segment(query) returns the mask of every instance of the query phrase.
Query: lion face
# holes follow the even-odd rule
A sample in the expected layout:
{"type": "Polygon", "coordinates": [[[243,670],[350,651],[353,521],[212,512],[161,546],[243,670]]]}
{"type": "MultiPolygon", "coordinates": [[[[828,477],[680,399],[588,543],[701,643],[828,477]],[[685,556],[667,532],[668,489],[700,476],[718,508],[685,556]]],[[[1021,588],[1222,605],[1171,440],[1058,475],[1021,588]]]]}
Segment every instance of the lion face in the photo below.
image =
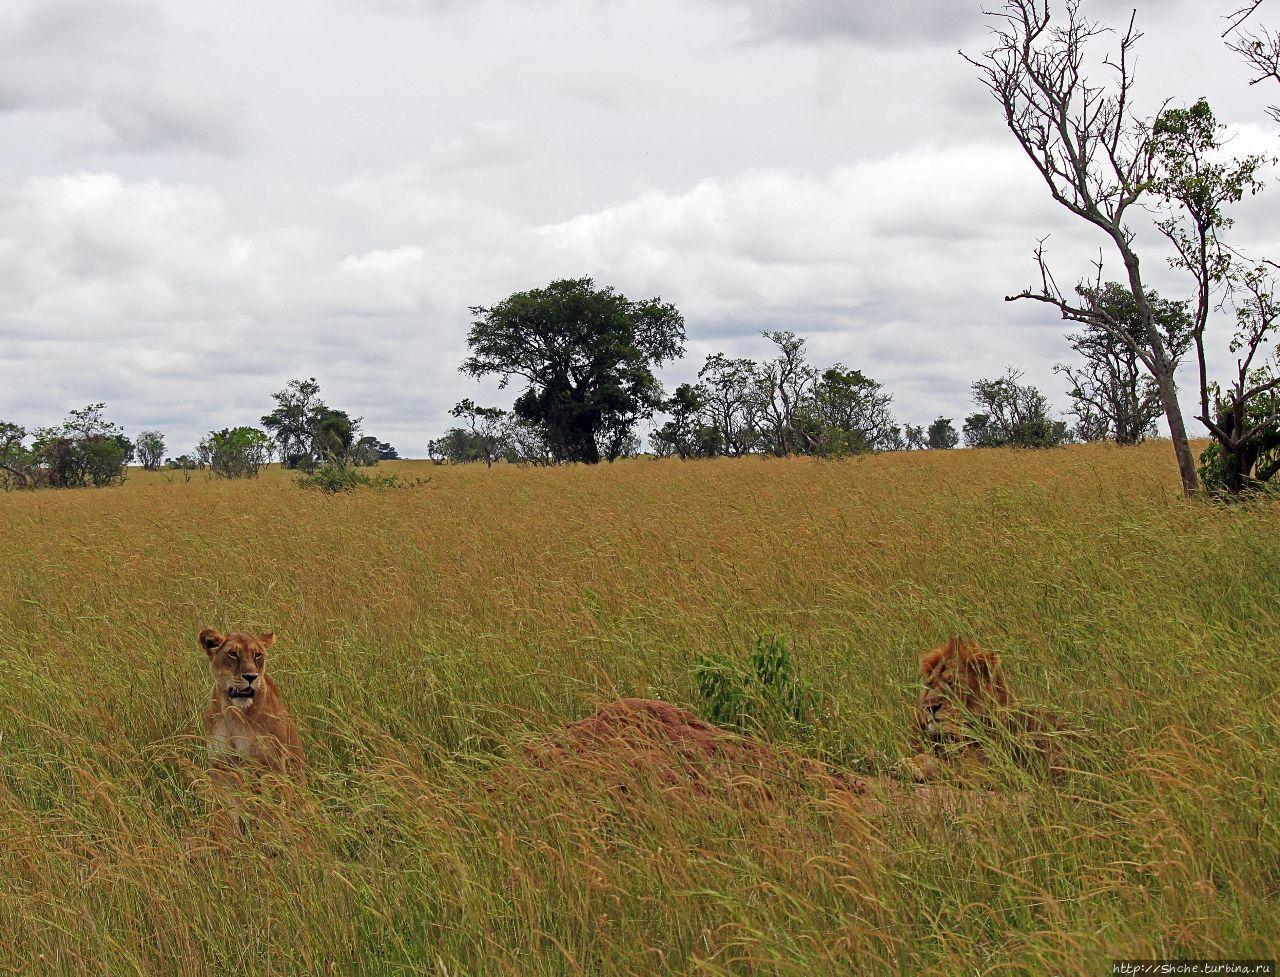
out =
{"type": "Polygon", "coordinates": [[[224,698],[230,706],[247,711],[251,709],[265,682],[266,651],[274,644],[274,633],[254,634],[235,632],[225,635],[213,629],[204,629],[199,636],[199,644],[207,652],[216,696],[224,698]]]}
{"type": "Polygon", "coordinates": [[[981,651],[972,639],[953,638],[945,645],[927,652],[920,660],[920,669],[924,684],[914,712],[914,720],[921,733],[934,745],[972,743],[974,721],[991,720],[995,712],[1008,706],[1008,695],[997,654],[981,651]]]}

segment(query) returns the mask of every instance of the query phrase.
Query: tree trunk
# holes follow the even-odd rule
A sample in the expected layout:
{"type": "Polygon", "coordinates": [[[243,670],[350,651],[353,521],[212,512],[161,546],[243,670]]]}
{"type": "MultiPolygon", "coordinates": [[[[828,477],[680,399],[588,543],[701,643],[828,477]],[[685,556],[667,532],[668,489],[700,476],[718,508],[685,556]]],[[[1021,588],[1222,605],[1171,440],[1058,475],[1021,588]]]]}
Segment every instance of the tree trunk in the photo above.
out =
{"type": "Polygon", "coordinates": [[[1199,484],[1194,455],[1191,450],[1171,370],[1161,369],[1156,379],[1161,401],[1170,431],[1170,435],[1179,468],[1184,496],[1189,497],[1196,495],[1199,490],[1199,484]]]}
{"type": "Polygon", "coordinates": [[[8,472],[17,479],[21,488],[25,488],[29,486],[30,480],[26,472],[16,466],[12,466],[6,463],[0,463],[0,469],[8,472]]]}

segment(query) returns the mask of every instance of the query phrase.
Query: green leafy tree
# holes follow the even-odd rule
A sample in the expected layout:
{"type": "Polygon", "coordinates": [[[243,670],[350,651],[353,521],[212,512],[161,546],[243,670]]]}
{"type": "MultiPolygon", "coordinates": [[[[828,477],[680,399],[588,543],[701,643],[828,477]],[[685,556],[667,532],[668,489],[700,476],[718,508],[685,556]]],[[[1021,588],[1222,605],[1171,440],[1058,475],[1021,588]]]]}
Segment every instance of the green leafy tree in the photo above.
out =
{"type": "MultiPolygon", "coordinates": [[[[1094,322],[1066,337],[1072,348],[1083,358],[1083,365],[1055,364],[1054,371],[1067,377],[1078,438],[1086,442],[1110,440],[1122,445],[1135,444],[1154,434],[1156,421],[1164,414],[1158,387],[1143,365],[1138,353],[1144,338],[1143,316],[1128,287],[1111,281],[1099,291],[1085,296],[1090,305],[1103,311],[1116,325],[1117,329],[1106,329],[1094,322]]],[[[1191,343],[1191,319],[1185,302],[1164,300],[1153,290],[1146,296],[1167,350],[1176,361],[1181,359],[1191,343]]]]}
{"type": "Polygon", "coordinates": [[[463,373],[475,377],[498,375],[503,388],[516,376],[528,384],[514,403],[514,413],[522,420],[542,426],[557,460],[592,463],[621,456],[636,424],[661,405],[662,389],[652,369],[683,355],[684,320],[675,307],[656,298],[635,303],[608,287],[596,288],[591,278],[554,281],[544,288],[515,293],[494,307],[472,306],[474,320],[467,340],[472,354],[462,364],[463,373]]]}
{"type": "Polygon", "coordinates": [[[451,416],[462,421],[471,436],[468,441],[478,455],[478,460],[483,460],[488,468],[502,456],[507,445],[507,412],[497,408],[479,406],[469,398],[465,398],[450,410],[451,416]]]}
{"type": "Polygon", "coordinates": [[[671,419],[652,433],[651,440],[656,454],[665,457],[673,454],[682,459],[713,457],[721,453],[720,430],[705,419],[705,405],[700,387],[689,384],[681,384],[675,391],[672,397],[663,404],[663,410],[671,419]]]}
{"type": "Polygon", "coordinates": [[[1280,434],[1280,424],[1275,413],[1275,393],[1280,384],[1280,374],[1261,366],[1274,342],[1278,309],[1271,261],[1250,266],[1223,238],[1233,222],[1224,209],[1263,188],[1258,171],[1268,160],[1260,156],[1225,158],[1220,126],[1203,98],[1187,109],[1171,108],[1161,113],[1154,126],[1154,151],[1160,167],[1154,190],[1163,204],[1165,217],[1156,224],[1174,248],[1173,266],[1188,273],[1196,285],[1196,296],[1192,303],[1190,333],[1198,367],[1200,419],[1216,443],[1221,479],[1216,479],[1213,488],[1236,494],[1270,480],[1276,472],[1270,465],[1257,465],[1280,434]],[[1208,376],[1205,334],[1213,306],[1223,305],[1235,312],[1236,327],[1228,346],[1236,364],[1235,376],[1223,383],[1208,376]]]}
{"type": "Polygon", "coordinates": [[[363,466],[373,465],[380,461],[399,460],[398,450],[389,443],[380,441],[375,436],[362,436],[356,444],[356,464],[363,466]]]}
{"type": "Polygon", "coordinates": [[[39,471],[39,483],[53,487],[103,487],[122,482],[126,476],[128,452],[122,441],[121,428],[104,417],[105,404],[99,402],[71,412],[60,426],[40,428],[34,431],[32,449],[35,464],[39,471]]]}
{"type": "MultiPolygon", "coordinates": [[[[195,471],[202,467],[202,463],[195,456],[184,454],[174,458],[165,459],[164,467],[170,471],[178,471],[182,473],[184,482],[190,482],[195,471]]],[[[197,456],[200,450],[197,449],[197,456]]]]}
{"type": "Polygon", "coordinates": [[[486,456],[486,447],[477,435],[464,428],[455,426],[448,429],[438,438],[428,441],[428,457],[435,461],[451,464],[459,464],[484,461],[486,456]]]}
{"type": "Polygon", "coordinates": [[[853,369],[836,364],[823,372],[813,384],[809,398],[802,402],[801,415],[810,421],[806,432],[810,450],[821,455],[856,454],[882,450],[893,450],[906,444],[891,412],[892,396],[884,391],[882,384],[853,369]]]}
{"type": "Polygon", "coordinates": [[[955,448],[959,443],[959,435],[953,424],[953,420],[940,416],[928,426],[926,444],[929,449],[942,450],[955,448]]]}
{"type": "Polygon", "coordinates": [[[33,468],[34,464],[34,456],[24,443],[27,436],[27,430],[17,423],[0,421],[0,488],[35,488],[33,468]]]}
{"type": "MultiPolygon", "coordinates": [[[[1200,455],[1200,474],[1206,488],[1218,495],[1237,495],[1249,489],[1261,488],[1280,474],[1280,394],[1274,387],[1243,402],[1247,413],[1242,417],[1234,416],[1242,401],[1231,395],[1224,396],[1216,387],[1212,392],[1219,423],[1223,428],[1232,430],[1241,429],[1253,432],[1240,448],[1227,453],[1219,441],[1212,442],[1200,455]]],[[[1255,371],[1251,381],[1259,387],[1277,376],[1274,365],[1255,371]]]]}
{"type": "Polygon", "coordinates": [[[344,411],[320,405],[314,414],[311,424],[312,452],[314,459],[340,468],[360,463],[355,450],[359,435],[360,419],[353,419],[344,411]]]}
{"type": "Polygon", "coordinates": [[[805,339],[789,331],[766,331],[761,333],[778,347],[778,353],[773,359],[754,365],[752,390],[753,412],[758,419],[757,448],[779,457],[806,452],[814,447],[818,433],[810,412],[806,411],[819,372],[806,361],[805,339]]]}
{"type": "Polygon", "coordinates": [[[320,398],[320,387],[315,378],[291,380],[283,389],[271,395],[277,406],[272,412],[262,417],[261,423],[271,433],[285,467],[311,471],[323,463],[340,468],[376,464],[378,453],[362,447],[361,429],[362,419],[352,417],[345,411],[330,407],[320,398]]]}
{"type": "Polygon", "coordinates": [[[509,415],[507,429],[508,461],[519,464],[538,466],[549,466],[555,464],[557,460],[544,426],[509,415]]]}
{"type": "Polygon", "coordinates": [[[319,458],[314,439],[314,429],[317,416],[326,407],[319,397],[320,386],[313,376],[307,379],[293,379],[281,390],[271,394],[277,405],[273,411],[261,418],[262,425],[273,434],[282,462],[289,468],[305,468],[318,464],[319,458]]]}
{"type": "Polygon", "coordinates": [[[158,431],[141,431],[136,440],[136,446],[137,458],[145,470],[154,471],[161,467],[165,449],[164,435],[158,431]]]}
{"type": "Polygon", "coordinates": [[[971,447],[1014,447],[1043,448],[1059,446],[1070,441],[1066,423],[1049,417],[1047,399],[1035,386],[1019,384],[1022,373],[1011,368],[1001,378],[977,380],[972,386],[974,402],[982,410],[967,418],[964,430],[966,443],[971,447]]]}
{"type": "Polygon", "coordinates": [[[707,424],[716,429],[720,451],[733,458],[755,450],[760,437],[759,405],[755,393],[756,364],[752,360],[744,358],[730,358],[720,353],[709,355],[699,373],[698,394],[707,424]]]}
{"type": "Polygon", "coordinates": [[[213,431],[203,439],[197,449],[200,462],[208,467],[215,476],[223,478],[257,478],[261,467],[269,462],[272,452],[272,440],[264,431],[246,426],[213,431]]]}

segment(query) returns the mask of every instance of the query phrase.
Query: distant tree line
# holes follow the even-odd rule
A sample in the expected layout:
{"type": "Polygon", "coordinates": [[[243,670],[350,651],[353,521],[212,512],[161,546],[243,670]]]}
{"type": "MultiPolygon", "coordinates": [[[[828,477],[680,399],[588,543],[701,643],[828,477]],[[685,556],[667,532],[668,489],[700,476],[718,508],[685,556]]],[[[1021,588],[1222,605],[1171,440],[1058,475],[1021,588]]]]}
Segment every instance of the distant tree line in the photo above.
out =
{"type": "MultiPolygon", "coordinates": [[[[748,455],[836,457],[881,451],[995,447],[1047,448],[1073,441],[1109,441],[1128,446],[1153,436],[1161,419],[1168,430],[1184,492],[1238,495],[1269,485],[1280,475],[1280,362],[1277,358],[1276,260],[1246,259],[1230,239],[1233,207],[1263,190],[1268,157],[1228,155],[1220,126],[1205,99],[1146,118],[1134,114],[1136,19],[1121,33],[1091,20],[1075,0],[1051,14],[1054,0],[1006,0],[992,16],[992,47],[969,59],[1055,203],[1101,234],[1124,270],[1118,281],[1106,280],[1100,254],[1093,275],[1064,289],[1051,270],[1043,240],[1034,252],[1038,281],[1006,299],[1042,302],[1081,329],[1066,336],[1077,360],[1054,367],[1069,385],[1069,420],[1052,416],[1046,397],[1016,369],[971,383],[973,408],[958,432],[953,418],[938,417],[926,427],[897,421],[892,395],[874,378],[847,364],[812,365],[803,338],[786,329],[764,332],[774,349],[764,360],[710,354],[693,381],[666,395],[654,371],[685,355],[685,321],[675,306],[658,298],[634,301],[587,278],[557,280],[542,288],[514,293],[494,306],[474,306],[463,374],[521,386],[509,411],[464,399],[449,412],[456,423],[429,444],[430,457],[446,462],[599,463],[638,454],[646,424],[650,451],[659,456],[694,459],[748,455]],[[1144,283],[1139,250],[1148,246],[1132,225],[1146,214],[1163,240],[1189,299],[1165,300],[1144,283]],[[1210,445],[1194,457],[1174,375],[1185,359],[1194,369],[1192,398],[1210,445]],[[1217,379],[1210,375],[1211,323],[1218,312],[1234,321],[1219,356],[1235,368],[1217,379]],[[1106,81],[1090,80],[1088,65],[1106,65],[1106,81]],[[1096,58],[1088,49],[1106,39],[1116,48],[1096,58]]],[[[300,471],[348,471],[396,455],[390,446],[360,432],[361,420],[323,404],[315,378],[293,381],[273,396],[277,407],[252,426],[212,431],[192,453],[164,462],[187,473],[203,468],[220,477],[251,477],[274,456],[300,471]]],[[[121,481],[131,457],[152,469],[162,464],[164,436],[149,430],[130,442],[97,403],[71,413],[61,426],[34,430],[0,421],[0,477],[9,488],[108,485],[121,481]]],[[[1258,72],[1257,81],[1280,81],[1280,33],[1252,23],[1261,0],[1250,0],[1230,18],[1228,46],[1258,72]]]]}
{"type": "MultiPolygon", "coordinates": [[[[667,398],[653,369],[682,355],[685,338],[683,319],[674,307],[657,298],[636,302],[584,278],[551,282],[546,288],[517,293],[493,307],[475,307],[464,374],[478,377],[497,375],[502,388],[517,377],[526,384],[509,411],[463,399],[449,413],[459,422],[429,443],[429,456],[442,462],[591,463],[639,454],[643,444],[638,427],[650,421],[648,447],[655,456],[689,459],[748,455],[837,457],[880,451],[953,448],[961,441],[952,418],[939,417],[927,426],[897,423],[892,396],[879,381],[841,363],[819,368],[808,361],[805,339],[788,330],[764,331],[775,352],[763,360],[709,354],[694,383],[681,384],[667,398]]],[[[1047,447],[1068,442],[1077,434],[1099,435],[1099,427],[1068,429],[1067,422],[1049,417],[1047,399],[1012,369],[1003,377],[973,384],[975,403],[982,409],[965,420],[965,441],[971,446],[1047,447]]]]}
{"type": "Polygon", "coordinates": [[[312,378],[292,381],[271,396],[278,406],[260,420],[264,429],[244,425],[210,432],[188,453],[166,459],[165,435],[155,430],[141,431],[132,442],[124,436],[122,428],[104,417],[105,404],[99,403],[71,411],[60,426],[38,428],[30,432],[18,423],[0,421],[0,488],[13,489],[100,487],[123,483],[131,461],[150,471],[166,470],[182,472],[187,479],[197,470],[217,478],[257,477],[262,467],[278,457],[288,467],[313,473],[324,466],[339,472],[399,458],[394,446],[361,433],[361,419],[327,406],[319,397],[319,384],[312,378]]]}
{"type": "Polygon", "coordinates": [[[123,436],[122,428],[104,419],[105,404],[99,403],[71,411],[61,425],[38,428],[29,433],[26,428],[13,422],[0,421],[0,483],[9,488],[63,488],[93,486],[100,487],[121,483],[124,479],[127,465],[135,453],[135,445],[123,436]]]}

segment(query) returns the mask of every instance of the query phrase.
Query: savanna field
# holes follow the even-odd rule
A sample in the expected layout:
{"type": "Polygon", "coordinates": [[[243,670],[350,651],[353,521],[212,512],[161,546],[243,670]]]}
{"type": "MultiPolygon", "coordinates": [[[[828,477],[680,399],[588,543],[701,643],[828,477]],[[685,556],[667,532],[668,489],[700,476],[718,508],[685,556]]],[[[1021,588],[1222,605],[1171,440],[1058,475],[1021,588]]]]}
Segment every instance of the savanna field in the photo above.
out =
{"type": "Polygon", "coordinates": [[[745,459],[540,469],[388,463],[406,486],[331,496],[302,490],[275,468],[256,481],[210,481],[136,472],[119,488],[0,494],[0,666],[0,971],[27,974],[178,975],[1103,974],[1111,957],[1275,957],[1280,944],[1280,545],[1280,503],[1225,506],[1181,500],[1168,444],[895,454],[842,461],[745,459]],[[1003,804],[926,816],[904,808],[872,820],[818,790],[752,806],[715,793],[686,804],[660,783],[620,798],[551,774],[518,778],[523,745],[621,695],[660,698],[699,711],[693,664],[706,653],[742,658],[761,634],[783,635],[817,707],[810,728],[785,746],[857,774],[883,774],[912,749],[907,720],[920,652],[956,633],[1001,652],[1017,698],[1061,712],[1079,732],[1068,776],[1052,782],[1010,765],[992,773],[1003,804]],[[200,715],[208,695],[208,664],[194,637],[202,627],[276,632],[270,666],[308,749],[306,787],[258,800],[245,835],[215,843],[200,715]]]}

